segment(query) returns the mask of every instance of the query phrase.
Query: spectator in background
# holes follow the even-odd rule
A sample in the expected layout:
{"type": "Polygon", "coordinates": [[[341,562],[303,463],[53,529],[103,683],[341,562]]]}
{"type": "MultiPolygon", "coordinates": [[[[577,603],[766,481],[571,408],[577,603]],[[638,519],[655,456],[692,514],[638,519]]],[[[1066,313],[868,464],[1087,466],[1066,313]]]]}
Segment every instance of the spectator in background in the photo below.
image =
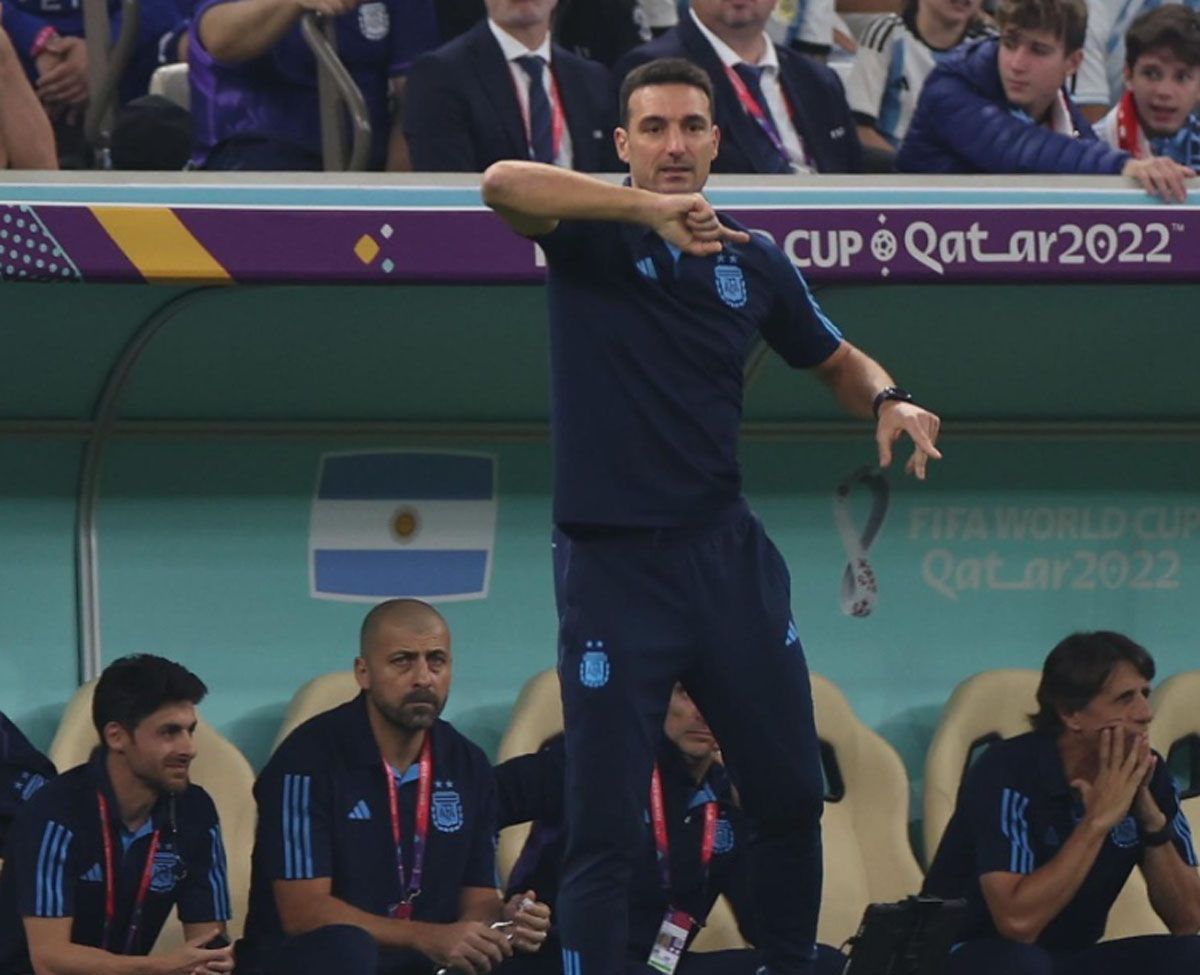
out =
{"type": "MultiPolygon", "coordinates": [[[[26,76],[18,54],[4,26],[3,20],[7,9],[0,3],[0,169],[57,169],[54,138],[48,119],[26,76]]],[[[6,743],[4,753],[6,762],[8,753],[6,743]]]]}
{"type": "Polygon", "coordinates": [[[617,64],[616,75],[622,79],[632,67],[660,58],[683,57],[704,69],[712,81],[715,99],[715,121],[721,133],[719,154],[713,164],[713,173],[748,173],[781,174],[819,172],[858,172],[862,167],[862,151],[841,83],[830,69],[791,50],[772,43],[765,29],[777,0],[692,0],[690,11],[673,30],[631,52],[617,64]]]}
{"type": "Polygon", "coordinates": [[[195,166],[215,170],[321,170],[322,162],[316,63],[299,30],[300,16],[308,10],[334,18],[339,55],[364,96],[372,129],[369,169],[409,169],[399,118],[408,67],[415,56],[439,43],[432,0],[202,0],[197,4],[188,49],[195,166]]]}
{"type": "MultiPolygon", "coordinates": [[[[1092,124],[1100,120],[1119,99],[1124,90],[1123,73],[1125,62],[1125,37],[1132,24],[1142,13],[1159,6],[1164,0],[1086,0],[1088,9],[1087,32],[1083,48],[1084,56],[1076,76],[1073,80],[1071,92],[1084,117],[1092,124]]],[[[1197,0],[1190,0],[1189,5],[1194,7],[1197,0]]]]}
{"type": "Polygon", "coordinates": [[[936,67],[927,80],[895,164],[900,171],[935,173],[1037,173],[1125,175],[1167,201],[1181,201],[1187,196],[1186,180],[1195,173],[1165,157],[1138,158],[1100,142],[1063,87],[1081,61],[1087,12],[1083,0],[1002,0],[996,15],[1001,38],[978,41],[936,67]]]}
{"type": "MultiPolygon", "coordinates": [[[[4,0],[4,22],[27,74],[51,116],[77,115],[88,100],[88,57],[84,38],[82,7],[79,2],[70,3],[59,0],[4,0]]],[[[146,93],[150,76],[158,65],[160,43],[172,32],[178,19],[174,0],[140,0],[137,31],[132,55],[119,87],[119,100],[123,103],[146,93]]],[[[120,0],[108,0],[110,32],[114,42],[119,34],[123,20],[120,0]]]]}
{"type": "Polygon", "coordinates": [[[1135,21],[1125,38],[1126,62],[1124,74],[1125,91],[1117,105],[1095,128],[1100,139],[1140,159],[1163,155],[1195,170],[1200,162],[1200,122],[1195,113],[1200,97],[1200,16],[1183,5],[1171,4],[1144,14],[1135,21]]]}
{"type": "Polygon", "coordinates": [[[419,58],[412,67],[404,124],[415,170],[481,172],[494,162],[505,159],[530,159],[587,172],[611,171],[617,168],[612,139],[616,115],[610,75],[602,65],[586,60],[550,42],[551,19],[557,0],[487,0],[488,18],[462,36],[419,58]]]}
{"type": "MultiPolygon", "coordinates": [[[[835,36],[840,30],[835,0],[780,0],[766,28],[775,42],[823,61],[829,56],[835,44],[835,36]]],[[[840,44],[848,43],[853,51],[853,39],[839,38],[840,44]]]]}
{"type": "Polygon", "coordinates": [[[894,152],[904,138],[925,81],[935,65],[966,41],[987,35],[988,29],[979,18],[982,0],[908,0],[901,14],[886,14],[873,18],[866,26],[846,85],[848,101],[858,124],[858,134],[864,146],[872,146],[889,153],[894,152]]]}
{"type": "Polygon", "coordinates": [[[441,41],[446,42],[466,32],[486,15],[486,11],[483,0],[435,0],[434,4],[441,41]]]}
{"type": "Polygon", "coordinates": [[[553,26],[553,36],[557,43],[579,55],[600,62],[610,69],[620,57],[635,47],[652,39],[652,34],[642,4],[635,0],[559,0],[553,26]]]}

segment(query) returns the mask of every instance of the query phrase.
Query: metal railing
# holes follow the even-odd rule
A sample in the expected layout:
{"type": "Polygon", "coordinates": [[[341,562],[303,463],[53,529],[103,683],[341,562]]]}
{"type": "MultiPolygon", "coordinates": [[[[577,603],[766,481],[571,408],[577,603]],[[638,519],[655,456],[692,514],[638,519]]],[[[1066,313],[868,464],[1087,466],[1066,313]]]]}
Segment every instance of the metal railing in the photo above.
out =
{"type": "Polygon", "coordinates": [[[335,26],[333,21],[307,11],[300,20],[301,33],[318,63],[318,93],[324,170],[363,172],[367,164],[372,134],[370,120],[362,93],[337,54],[335,26]],[[343,107],[349,115],[353,132],[349,157],[347,162],[343,107]]]}
{"type": "Polygon", "coordinates": [[[140,0],[122,0],[122,25],[116,41],[110,49],[109,15],[106,0],[83,0],[83,21],[88,60],[89,101],[84,120],[84,137],[93,154],[96,168],[108,168],[107,158],[113,123],[113,109],[124,72],[132,56],[140,19],[140,0]]]}

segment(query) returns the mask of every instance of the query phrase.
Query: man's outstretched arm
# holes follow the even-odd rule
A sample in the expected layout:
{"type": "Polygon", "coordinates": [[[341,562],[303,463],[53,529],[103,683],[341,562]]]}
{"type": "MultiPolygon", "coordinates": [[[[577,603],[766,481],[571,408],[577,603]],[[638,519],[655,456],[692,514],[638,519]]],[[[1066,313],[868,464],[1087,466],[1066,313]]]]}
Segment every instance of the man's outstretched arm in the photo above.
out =
{"type": "Polygon", "coordinates": [[[641,224],[655,230],[666,240],[692,255],[717,254],[725,240],[746,242],[749,235],[723,227],[710,205],[701,194],[662,194],[631,187],[615,185],[582,173],[544,164],[519,161],[501,161],[490,166],[483,175],[482,192],[484,202],[522,236],[535,237],[552,233],[560,220],[569,219],[625,222],[641,224]]]}
{"type": "MultiPolygon", "coordinates": [[[[849,342],[844,341],[828,359],[815,368],[815,372],[833,392],[839,403],[849,414],[871,419],[876,395],[895,383],[880,364],[849,342]]],[[[924,480],[928,459],[941,459],[942,455],[935,445],[940,427],[940,418],[915,404],[886,399],[879,407],[876,435],[880,466],[887,467],[891,464],[893,443],[906,433],[914,444],[915,450],[906,465],[906,471],[924,480]]]]}

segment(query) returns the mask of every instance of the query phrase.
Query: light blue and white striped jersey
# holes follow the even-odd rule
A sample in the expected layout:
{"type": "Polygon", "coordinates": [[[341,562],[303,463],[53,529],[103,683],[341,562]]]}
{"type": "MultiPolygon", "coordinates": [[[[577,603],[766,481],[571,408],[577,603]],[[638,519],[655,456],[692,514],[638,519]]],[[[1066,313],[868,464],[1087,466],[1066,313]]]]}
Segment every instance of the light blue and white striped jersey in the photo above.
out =
{"type": "Polygon", "coordinates": [[[835,8],[835,0],[779,0],[774,9],[767,27],[768,32],[776,43],[789,48],[795,43],[828,48],[833,44],[833,33],[838,20],[835,8]]]}
{"type": "MultiPolygon", "coordinates": [[[[1080,105],[1098,104],[1115,105],[1124,91],[1123,72],[1125,57],[1125,34],[1138,16],[1168,2],[1179,2],[1179,0],[1087,0],[1088,18],[1083,61],[1075,76],[1071,90],[1074,101],[1080,105]]],[[[1200,9],[1200,0],[1185,0],[1187,6],[1194,10],[1200,9]]]]}
{"type": "Polygon", "coordinates": [[[898,146],[905,136],[925,81],[938,62],[964,43],[989,33],[989,29],[978,23],[972,25],[958,46],[945,50],[932,49],[921,37],[911,15],[884,14],[870,21],[861,35],[858,52],[846,83],[848,105],[862,124],[869,124],[894,146],[898,146]]]}

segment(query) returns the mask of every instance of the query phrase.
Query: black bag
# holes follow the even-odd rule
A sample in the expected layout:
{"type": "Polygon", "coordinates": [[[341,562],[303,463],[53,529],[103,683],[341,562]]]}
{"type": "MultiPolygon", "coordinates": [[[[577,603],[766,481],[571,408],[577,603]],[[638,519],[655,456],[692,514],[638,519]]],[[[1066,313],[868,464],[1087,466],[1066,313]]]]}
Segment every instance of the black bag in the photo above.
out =
{"type": "Polygon", "coordinates": [[[966,903],[963,899],[949,900],[920,896],[911,896],[900,902],[868,905],[856,936],[850,939],[851,951],[844,975],[944,975],[951,948],[957,941],[966,910],[966,903]]]}

